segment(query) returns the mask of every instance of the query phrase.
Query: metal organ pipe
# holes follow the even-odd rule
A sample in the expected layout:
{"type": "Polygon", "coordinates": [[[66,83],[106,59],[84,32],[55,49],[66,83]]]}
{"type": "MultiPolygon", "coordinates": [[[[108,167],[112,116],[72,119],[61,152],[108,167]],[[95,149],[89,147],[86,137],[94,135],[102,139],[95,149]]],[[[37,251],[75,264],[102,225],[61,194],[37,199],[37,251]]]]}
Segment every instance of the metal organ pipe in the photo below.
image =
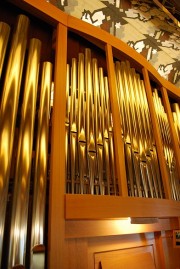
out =
{"type": "Polygon", "coordinates": [[[45,247],[44,245],[45,239],[44,240],[45,233],[44,229],[45,215],[46,196],[47,184],[47,174],[48,152],[48,145],[49,125],[50,103],[50,97],[52,81],[52,64],[49,62],[43,62],[42,80],[41,85],[40,104],[38,116],[38,128],[36,146],[36,153],[34,182],[33,205],[32,223],[31,240],[31,247],[32,251],[31,260],[31,268],[35,269],[41,264],[41,268],[45,268],[45,253],[41,254],[44,257],[39,258],[36,252],[37,246],[44,246],[43,251],[45,247]]]}
{"type": "Polygon", "coordinates": [[[3,239],[4,233],[5,214],[6,210],[9,181],[9,179],[11,162],[14,136],[16,119],[21,81],[24,59],[26,48],[27,38],[27,34],[29,23],[29,19],[23,15],[19,15],[17,25],[13,37],[11,49],[9,55],[2,96],[0,111],[0,170],[0,234],[0,262],[1,260],[3,239]]]}
{"type": "Polygon", "coordinates": [[[3,22],[0,22],[0,77],[1,79],[1,75],[3,67],[4,59],[6,52],[6,50],[8,42],[10,31],[10,26],[7,24],[3,22]]]}
{"type": "Polygon", "coordinates": [[[41,46],[41,42],[37,39],[32,39],[30,42],[25,83],[20,126],[17,156],[15,178],[15,182],[13,194],[12,216],[11,221],[10,243],[9,262],[9,269],[13,266],[18,264],[25,265],[25,260],[27,233],[28,214],[29,194],[31,172],[32,152],[33,141],[34,131],[34,126],[36,107],[36,101],[38,81],[39,67],[40,56],[41,46]]]}

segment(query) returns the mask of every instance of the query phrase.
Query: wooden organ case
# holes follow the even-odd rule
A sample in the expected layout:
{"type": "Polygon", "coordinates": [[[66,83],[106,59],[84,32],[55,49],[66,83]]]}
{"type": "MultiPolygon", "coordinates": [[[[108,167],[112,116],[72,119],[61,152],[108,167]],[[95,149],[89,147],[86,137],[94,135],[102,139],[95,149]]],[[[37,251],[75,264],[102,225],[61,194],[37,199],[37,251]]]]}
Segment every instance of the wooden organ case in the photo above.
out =
{"type": "Polygon", "coordinates": [[[180,229],[179,219],[180,215],[180,107],[179,103],[180,95],[179,89],[161,77],[153,67],[140,55],[131,48],[110,34],[66,14],[48,2],[41,0],[19,0],[15,1],[5,1],[1,4],[0,17],[0,260],[1,268],[47,268],[51,269],[66,268],[90,269],[111,268],[148,268],[167,269],[180,268],[178,244],[173,244],[173,234],[180,229]]]}

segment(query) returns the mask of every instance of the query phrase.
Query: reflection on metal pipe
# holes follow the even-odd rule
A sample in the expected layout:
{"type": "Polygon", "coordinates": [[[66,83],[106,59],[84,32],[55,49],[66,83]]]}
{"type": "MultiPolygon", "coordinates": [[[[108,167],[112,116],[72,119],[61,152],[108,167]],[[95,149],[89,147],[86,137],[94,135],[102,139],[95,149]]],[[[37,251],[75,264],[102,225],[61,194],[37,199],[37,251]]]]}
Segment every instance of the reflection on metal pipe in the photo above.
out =
{"type": "Polygon", "coordinates": [[[96,169],[96,156],[95,139],[95,135],[94,116],[95,116],[94,111],[93,95],[92,82],[92,72],[91,57],[91,53],[90,49],[86,49],[85,52],[85,76],[86,96],[86,105],[87,111],[86,109],[87,115],[87,147],[88,155],[87,153],[88,165],[88,169],[89,173],[88,178],[89,176],[90,194],[94,194],[95,173],[96,169]]]}
{"type": "Polygon", "coordinates": [[[71,193],[75,193],[76,182],[76,178],[77,160],[77,108],[76,110],[77,104],[76,100],[77,82],[77,62],[75,58],[72,59],[71,78],[71,96],[70,115],[70,150],[71,170],[71,193]]]}
{"type": "Polygon", "coordinates": [[[10,168],[12,153],[14,134],[15,130],[15,126],[17,111],[21,81],[22,72],[26,48],[27,38],[27,32],[29,23],[29,19],[23,15],[18,16],[18,21],[12,42],[12,46],[10,52],[6,74],[4,84],[1,104],[0,113],[0,141],[4,141],[0,145],[0,206],[0,262],[1,260],[2,250],[2,246],[4,230],[4,225],[7,199],[9,178],[10,168]]]}
{"type": "Polygon", "coordinates": [[[84,64],[84,55],[83,53],[79,53],[78,70],[78,138],[79,166],[79,172],[80,188],[80,192],[81,194],[86,193],[85,184],[85,183],[87,176],[86,171],[87,167],[86,148],[87,150],[86,144],[86,140],[85,127],[86,129],[85,122],[85,102],[84,98],[85,92],[85,83],[84,64]]]}
{"type": "Polygon", "coordinates": [[[180,108],[178,103],[174,103],[172,106],[172,110],[174,122],[175,127],[179,143],[180,146],[180,108]]]}
{"type": "Polygon", "coordinates": [[[161,135],[163,143],[165,160],[166,160],[167,170],[169,174],[169,179],[171,191],[171,195],[173,199],[178,200],[180,199],[179,194],[179,179],[177,169],[175,156],[170,133],[170,128],[166,112],[165,112],[163,104],[161,98],[158,94],[158,93],[157,89],[154,89],[153,96],[154,103],[158,121],[160,127],[161,135]]]}
{"type": "Polygon", "coordinates": [[[10,26],[7,24],[3,22],[0,22],[0,79],[1,77],[1,76],[4,60],[5,55],[8,42],[10,31],[10,26]]]}
{"type": "MultiPolygon", "coordinates": [[[[44,227],[45,215],[46,193],[47,173],[48,151],[48,139],[49,121],[49,117],[50,109],[49,111],[50,97],[51,88],[52,72],[52,63],[48,62],[43,63],[42,80],[41,86],[40,105],[38,117],[38,128],[36,148],[36,154],[35,171],[34,182],[33,205],[32,225],[31,240],[31,248],[34,249],[36,245],[44,245],[44,227]]],[[[36,261],[39,261],[39,257],[37,252],[33,251],[31,263],[31,268],[36,269],[37,267],[36,261]],[[33,254],[36,253],[36,255],[33,254]]],[[[41,251],[41,267],[39,263],[38,267],[43,269],[45,260],[42,259],[43,255],[41,251]]]]}
{"type": "Polygon", "coordinates": [[[149,197],[163,198],[162,183],[160,179],[160,175],[159,168],[154,141],[151,129],[151,125],[148,105],[143,82],[133,68],[130,68],[130,64],[127,62],[115,62],[116,77],[119,101],[119,105],[122,121],[122,134],[124,139],[125,153],[127,172],[127,177],[128,181],[127,183],[130,196],[149,197]]]}
{"type": "Polygon", "coordinates": [[[85,54],[79,53],[78,61],[76,64],[76,59],[72,59],[71,75],[68,68],[67,80],[66,103],[66,157],[67,193],[95,194],[98,195],[110,194],[115,195],[117,194],[117,183],[114,156],[113,125],[112,120],[112,116],[109,99],[108,78],[104,76],[102,67],[98,67],[98,63],[96,58],[91,58],[91,51],[88,47],[85,51],[85,54]],[[75,82],[78,77],[78,83],[75,82]],[[70,169],[68,168],[68,164],[70,164],[70,169]]]}
{"type": "Polygon", "coordinates": [[[31,173],[32,151],[33,142],[34,126],[35,115],[36,109],[36,101],[38,80],[39,66],[40,53],[41,47],[41,42],[36,39],[31,39],[30,43],[26,75],[23,101],[19,136],[17,157],[15,179],[15,183],[13,195],[13,203],[11,223],[10,240],[9,265],[9,269],[13,266],[18,264],[25,265],[25,260],[24,260],[26,249],[27,227],[28,212],[30,179],[31,173]]]}

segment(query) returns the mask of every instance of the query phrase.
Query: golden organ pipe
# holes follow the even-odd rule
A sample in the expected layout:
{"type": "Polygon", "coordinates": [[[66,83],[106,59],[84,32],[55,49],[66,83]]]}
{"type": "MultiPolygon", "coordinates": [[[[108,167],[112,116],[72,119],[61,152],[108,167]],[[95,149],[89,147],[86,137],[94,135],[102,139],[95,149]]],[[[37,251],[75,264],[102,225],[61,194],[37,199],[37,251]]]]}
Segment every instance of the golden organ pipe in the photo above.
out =
{"type": "Polygon", "coordinates": [[[33,138],[34,132],[34,124],[36,108],[36,101],[38,81],[39,67],[39,63],[41,46],[41,42],[37,39],[32,39],[30,43],[27,66],[25,82],[24,91],[20,128],[20,132],[19,136],[17,157],[15,177],[15,182],[13,194],[13,202],[11,224],[10,239],[9,264],[9,268],[18,264],[25,265],[24,257],[26,252],[27,224],[28,218],[29,191],[30,185],[31,168],[32,156],[33,138]]]}
{"type": "Polygon", "coordinates": [[[120,113],[122,114],[122,133],[124,140],[126,162],[128,178],[128,189],[131,196],[158,197],[162,197],[162,188],[160,180],[160,174],[154,141],[150,127],[150,123],[149,110],[143,82],[140,77],[130,65],[128,61],[124,62],[115,62],[116,77],[120,109],[120,113]]]}
{"type": "Polygon", "coordinates": [[[10,31],[10,27],[7,23],[1,22],[0,23],[0,79],[1,77],[3,67],[4,59],[6,52],[6,50],[8,42],[10,31]]]}
{"type": "Polygon", "coordinates": [[[109,92],[108,82],[108,78],[106,77],[104,77],[104,83],[105,93],[107,108],[107,117],[108,123],[109,141],[109,164],[110,168],[111,182],[113,190],[113,194],[116,195],[117,193],[116,175],[115,166],[114,151],[113,134],[113,128],[112,115],[110,111],[109,92]]]}
{"type": "Polygon", "coordinates": [[[87,126],[87,147],[88,157],[87,155],[88,162],[88,166],[90,189],[90,193],[94,195],[95,170],[96,172],[96,157],[95,138],[94,117],[94,106],[93,99],[92,78],[92,72],[91,57],[91,53],[90,49],[86,49],[85,52],[85,75],[86,95],[86,106],[87,126]]]}
{"type": "Polygon", "coordinates": [[[101,97],[101,104],[103,115],[103,122],[102,126],[103,136],[103,146],[104,160],[106,179],[106,194],[110,195],[110,172],[109,147],[109,136],[108,115],[106,99],[105,94],[105,90],[108,90],[106,89],[105,88],[105,82],[103,74],[103,69],[101,68],[99,68],[99,76],[101,84],[101,91],[100,89],[101,97]]]}
{"type": "MultiPolygon", "coordinates": [[[[131,116],[134,114],[136,118],[137,116],[136,104],[133,105],[135,105],[133,113],[131,110],[130,105],[129,88],[129,84],[128,86],[129,81],[127,78],[126,67],[124,62],[121,62],[121,70],[123,87],[125,100],[125,112],[127,115],[127,125],[129,141],[129,146],[131,146],[131,150],[132,152],[131,157],[132,155],[132,160],[127,159],[130,162],[133,162],[134,176],[135,174],[136,184],[136,190],[138,194],[139,197],[142,197],[143,193],[142,192],[142,186],[140,174],[139,151],[139,147],[138,149],[139,144],[139,131],[137,127],[136,131],[137,129],[137,138],[136,136],[137,142],[138,144],[132,144],[134,140],[133,139],[133,131],[136,129],[133,129],[133,121],[132,123],[133,118],[131,116]],[[137,146],[137,149],[132,147],[137,146]]],[[[129,163],[127,164],[129,167],[129,163]]]]}
{"type": "Polygon", "coordinates": [[[70,114],[70,92],[69,94],[70,86],[70,68],[69,64],[67,64],[66,77],[66,111],[65,128],[65,136],[66,134],[65,141],[65,157],[66,173],[66,177],[67,181],[66,188],[67,193],[71,192],[70,191],[70,181],[69,183],[70,178],[69,159],[70,161],[69,150],[69,145],[68,147],[69,141],[69,128],[70,122],[69,118],[70,114]]]}
{"type": "Polygon", "coordinates": [[[78,140],[79,160],[79,171],[80,189],[80,193],[82,194],[87,192],[86,188],[85,187],[85,180],[87,176],[87,172],[86,171],[87,167],[86,152],[87,147],[86,146],[86,137],[85,128],[86,130],[85,121],[85,102],[84,98],[85,94],[85,83],[84,64],[84,55],[83,53],[79,53],[78,70],[78,140]]]}
{"type": "Polygon", "coordinates": [[[179,192],[178,194],[179,188],[179,183],[177,170],[175,157],[174,155],[174,151],[172,147],[172,143],[170,135],[170,129],[166,113],[165,113],[163,105],[161,99],[158,94],[157,90],[155,89],[153,93],[154,102],[158,120],[159,126],[160,126],[161,134],[163,142],[165,159],[166,159],[167,169],[169,175],[169,179],[171,190],[171,194],[173,199],[178,200],[179,198],[179,192]]]}
{"type": "Polygon", "coordinates": [[[102,81],[100,80],[104,78],[102,76],[100,79],[99,75],[97,61],[97,59],[93,59],[93,75],[94,91],[94,95],[95,115],[95,125],[96,139],[97,159],[97,178],[98,178],[100,194],[103,195],[105,194],[105,189],[103,177],[103,151],[104,153],[103,146],[102,127],[102,119],[103,115],[102,108],[100,104],[100,90],[102,91],[101,85],[102,81]]]}
{"type": "Polygon", "coordinates": [[[180,145],[180,108],[178,103],[174,103],[172,106],[173,113],[173,117],[176,131],[177,133],[179,143],[180,145]]]}
{"type": "MultiPolygon", "coordinates": [[[[41,87],[40,102],[40,106],[38,116],[38,129],[36,145],[36,151],[35,172],[34,181],[33,204],[32,224],[31,241],[31,250],[37,245],[44,245],[44,237],[45,233],[44,229],[45,213],[46,195],[47,175],[48,151],[49,117],[50,109],[50,97],[52,77],[52,64],[49,62],[44,62],[43,65],[42,78],[41,87]]],[[[31,268],[37,268],[36,259],[35,261],[32,256],[31,264],[31,268]]]]}
{"type": "Polygon", "coordinates": [[[128,190],[130,195],[132,196],[136,196],[137,190],[137,189],[134,183],[134,174],[132,158],[132,151],[130,137],[128,130],[126,110],[123,81],[122,77],[122,73],[121,69],[120,62],[117,61],[115,64],[116,76],[117,85],[119,101],[119,107],[121,115],[122,121],[122,134],[124,141],[125,154],[126,162],[126,167],[128,167],[127,171],[128,179],[128,190]]]}
{"type": "Polygon", "coordinates": [[[77,80],[77,62],[75,58],[72,59],[71,76],[71,96],[70,115],[70,143],[71,171],[71,193],[75,193],[76,176],[77,160],[77,114],[77,104],[76,100],[77,80]]]}
{"type": "Polygon", "coordinates": [[[13,36],[8,62],[3,89],[1,105],[0,110],[0,141],[4,141],[0,145],[0,206],[0,261],[1,263],[2,247],[3,238],[4,230],[4,225],[6,208],[8,189],[9,177],[11,160],[16,119],[20,87],[21,83],[21,79],[23,67],[26,48],[27,38],[27,32],[29,24],[29,19],[23,15],[19,15],[16,29],[13,36]]]}

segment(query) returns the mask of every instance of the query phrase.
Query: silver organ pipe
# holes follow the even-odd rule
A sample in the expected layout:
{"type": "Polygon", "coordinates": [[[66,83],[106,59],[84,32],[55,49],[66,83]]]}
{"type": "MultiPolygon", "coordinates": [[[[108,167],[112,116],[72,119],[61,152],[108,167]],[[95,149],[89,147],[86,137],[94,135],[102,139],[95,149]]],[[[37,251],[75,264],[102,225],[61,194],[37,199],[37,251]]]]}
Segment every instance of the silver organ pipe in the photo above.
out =
{"type": "Polygon", "coordinates": [[[28,214],[29,195],[30,183],[31,172],[32,152],[34,129],[34,125],[36,108],[36,101],[38,81],[39,67],[40,56],[41,46],[41,42],[37,39],[32,39],[30,43],[28,59],[24,92],[23,103],[22,107],[20,128],[19,135],[17,158],[16,165],[15,180],[13,196],[13,201],[11,223],[10,241],[9,256],[9,269],[13,266],[18,264],[25,265],[25,261],[24,259],[26,251],[27,230],[28,214]]]}
{"type": "MultiPolygon", "coordinates": [[[[44,242],[45,224],[45,214],[47,182],[47,170],[49,154],[48,149],[48,145],[50,113],[50,97],[52,85],[52,65],[49,61],[42,64],[42,79],[40,71],[42,44],[40,40],[36,38],[29,38],[30,19],[24,15],[18,15],[17,22],[12,38],[10,38],[10,26],[4,22],[0,22],[0,79],[2,79],[2,96],[0,102],[0,204],[0,267],[5,265],[6,268],[25,268],[27,264],[32,268],[37,268],[37,263],[34,267],[34,262],[37,262],[36,253],[45,248],[44,242]],[[9,221],[8,228],[5,226],[7,215],[9,221]],[[7,258],[2,257],[3,252],[7,253],[7,258]],[[4,64],[5,55],[7,58],[7,65],[4,64]],[[34,185],[34,192],[31,191],[31,185],[34,185]],[[33,205],[28,201],[33,200],[33,205]],[[28,241],[30,234],[32,239],[28,241]],[[35,153],[33,148],[36,144],[35,153]],[[40,92],[38,89],[41,83],[40,92]],[[32,256],[29,250],[32,249],[32,256]],[[38,120],[36,116],[38,110],[38,120]],[[31,214],[31,206],[32,208],[32,217],[31,214]],[[33,161],[35,158],[35,166],[33,161]]],[[[45,268],[45,264],[41,262],[41,268],[45,268]]],[[[43,251],[43,260],[46,254],[43,251]]]]}
{"type": "Polygon", "coordinates": [[[17,113],[19,96],[23,66],[26,48],[27,38],[27,33],[29,24],[29,20],[25,15],[20,15],[18,19],[17,25],[13,37],[12,44],[9,56],[8,63],[4,83],[1,103],[0,112],[0,170],[0,234],[0,261],[1,259],[4,230],[5,216],[7,200],[9,179],[11,162],[13,145],[13,141],[15,130],[16,117],[17,113]]]}
{"type": "Polygon", "coordinates": [[[67,67],[67,71],[71,69],[67,75],[67,84],[70,89],[66,89],[68,99],[66,109],[66,124],[65,122],[67,133],[69,127],[69,136],[66,132],[66,141],[69,141],[66,146],[66,162],[67,186],[66,191],[69,193],[91,194],[102,195],[118,194],[118,189],[114,156],[113,127],[109,95],[108,82],[108,78],[104,76],[103,67],[98,67],[98,63],[97,59],[91,57],[91,50],[87,47],[84,54],[79,52],[78,59],[72,58],[72,68],[67,67]],[[69,163],[70,169],[67,167],[69,163]]]}

